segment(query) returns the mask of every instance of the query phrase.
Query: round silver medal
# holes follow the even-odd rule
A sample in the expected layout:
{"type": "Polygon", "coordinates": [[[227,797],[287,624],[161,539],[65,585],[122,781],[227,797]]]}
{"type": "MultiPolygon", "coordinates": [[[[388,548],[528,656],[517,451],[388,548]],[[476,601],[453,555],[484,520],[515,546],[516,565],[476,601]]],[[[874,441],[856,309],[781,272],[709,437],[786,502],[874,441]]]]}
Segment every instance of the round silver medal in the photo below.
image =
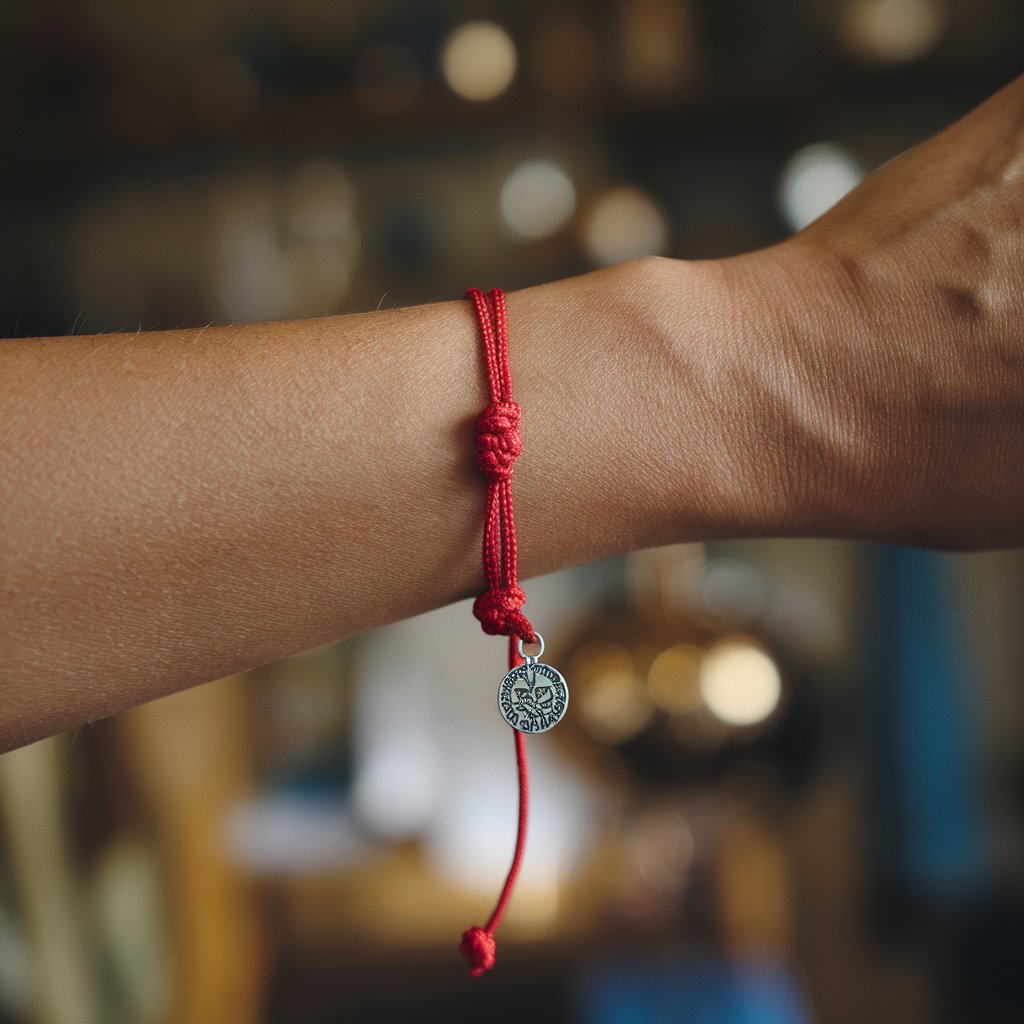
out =
{"type": "Polygon", "coordinates": [[[519,655],[525,658],[525,662],[508,672],[500,684],[498,692],[498,707],[503,718],[509,725],[523,733],[533,734],[548,731],[560,721],[567,710],[569,698],[566,681],[558,670],[539,661],[544,649],[543,639],[538,632],[539,653],[535,656],[524,655],[522,640],[518,641],[519,655]]]}

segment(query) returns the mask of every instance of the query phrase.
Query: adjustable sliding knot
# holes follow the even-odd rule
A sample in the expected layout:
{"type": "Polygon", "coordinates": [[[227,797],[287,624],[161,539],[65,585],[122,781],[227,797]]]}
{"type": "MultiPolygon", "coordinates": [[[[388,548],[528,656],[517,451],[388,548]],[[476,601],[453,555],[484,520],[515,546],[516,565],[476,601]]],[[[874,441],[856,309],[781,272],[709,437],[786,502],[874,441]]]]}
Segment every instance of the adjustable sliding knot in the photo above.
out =
{"type": "Polygon", "coordinates": [[[496,956],[496,944],[493,935],[478,926],[474,926],[463,933],[459,948],[470,964],[470,976],[479,977],[494,967],[496,956]]]}
{"type": "Polygon", "coordinates": [[[484,632],[493,635],[519,636],[526,643],[535,643],[535,634],[531,625],[521,610],[526,598],[523,591],[517,584],[507,588],[496,587],[483,592],[474,600],[473,613],[481,623],[484,632]]]}
{"type": "Polygon", "coordinates": [[[511,477],[515,460],[522,452],[522,439],[519,431],[520,407],[515,402],[493,402],[479,415],[476,422],[477,466],[491,480],[506,480],[511,477]]]}

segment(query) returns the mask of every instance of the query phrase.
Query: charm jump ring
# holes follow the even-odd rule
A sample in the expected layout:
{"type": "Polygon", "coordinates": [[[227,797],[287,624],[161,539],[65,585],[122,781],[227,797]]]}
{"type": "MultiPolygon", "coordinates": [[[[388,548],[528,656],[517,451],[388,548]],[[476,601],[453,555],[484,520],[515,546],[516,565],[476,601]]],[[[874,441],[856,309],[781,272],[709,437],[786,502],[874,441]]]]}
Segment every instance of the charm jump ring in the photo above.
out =
{"type": "Polygon", "coordinates": [[[525,660],[539,660],[543,654],[545,647],[543,636],[538,632],[535,631],[536,641],[540,648],[536,655],[525,655],[523,648],[523,640],[520,636],[517,641],[518,655],[525,660]]]}

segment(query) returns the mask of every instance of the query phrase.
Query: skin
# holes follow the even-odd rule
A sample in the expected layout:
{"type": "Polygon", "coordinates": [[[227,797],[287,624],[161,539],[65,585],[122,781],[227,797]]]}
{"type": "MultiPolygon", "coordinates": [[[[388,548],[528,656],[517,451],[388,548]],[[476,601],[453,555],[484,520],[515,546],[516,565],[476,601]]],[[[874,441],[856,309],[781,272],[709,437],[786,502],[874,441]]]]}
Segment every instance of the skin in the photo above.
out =
{"type": "MultiPolygon", "coordinates": [[[[523,406],[524,453],[514,472],[522,578],[642,547],[723,536],[839,536],[964,549],[1024,544],[1024,79],[1018,79],[947,130],[884,166],[824,217],[781,245],[721,261],[642,260],[510,294],[508,299],[514,396],[523,406]]],[[[479,340],[469,304],[462,300],[365,315],[182,331],[10,341],[0,344],[0,645],[0,749],[8,749],[168,693],[409,616],[478,592],[482,583],[479,546],[485,485],[473,462],[473,419],[488,401],[479,340]]]]}

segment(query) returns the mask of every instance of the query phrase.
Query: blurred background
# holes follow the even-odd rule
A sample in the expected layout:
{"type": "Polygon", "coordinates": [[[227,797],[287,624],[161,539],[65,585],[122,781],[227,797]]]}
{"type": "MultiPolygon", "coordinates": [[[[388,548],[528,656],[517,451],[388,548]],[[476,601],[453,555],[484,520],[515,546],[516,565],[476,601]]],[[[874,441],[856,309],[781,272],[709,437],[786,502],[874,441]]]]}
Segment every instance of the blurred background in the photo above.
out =
{"type": "MultiPolygon", "coordinates": [[[[455,947],[462,929],[486,920],[511,856],[515,816],[513,742],[493,707],[505,650],[459,605],[193,690],[0,758],[0,1021],[93,1024],[418,1021],[743,1024],[1024,1020],[1024,557],[1018,552],[957,556],[824,541],[765,541],[661,548],[527,582],[528,610],[573,689],[569,716],[556,732],[531,741],[535,803],[524,875],[500,935],[497,970],[472,982],[455,947]]],[[[957,118],[1020,71],[1024,7],[1018,0],[457,0],[39,1],[0,7],[0,333],[7,338],[161,328],[351,312],[457,297],[471,284],[513,289],[649,253],[708,258],[764,246],[807,224],[874,168],[957,118]]]]}

